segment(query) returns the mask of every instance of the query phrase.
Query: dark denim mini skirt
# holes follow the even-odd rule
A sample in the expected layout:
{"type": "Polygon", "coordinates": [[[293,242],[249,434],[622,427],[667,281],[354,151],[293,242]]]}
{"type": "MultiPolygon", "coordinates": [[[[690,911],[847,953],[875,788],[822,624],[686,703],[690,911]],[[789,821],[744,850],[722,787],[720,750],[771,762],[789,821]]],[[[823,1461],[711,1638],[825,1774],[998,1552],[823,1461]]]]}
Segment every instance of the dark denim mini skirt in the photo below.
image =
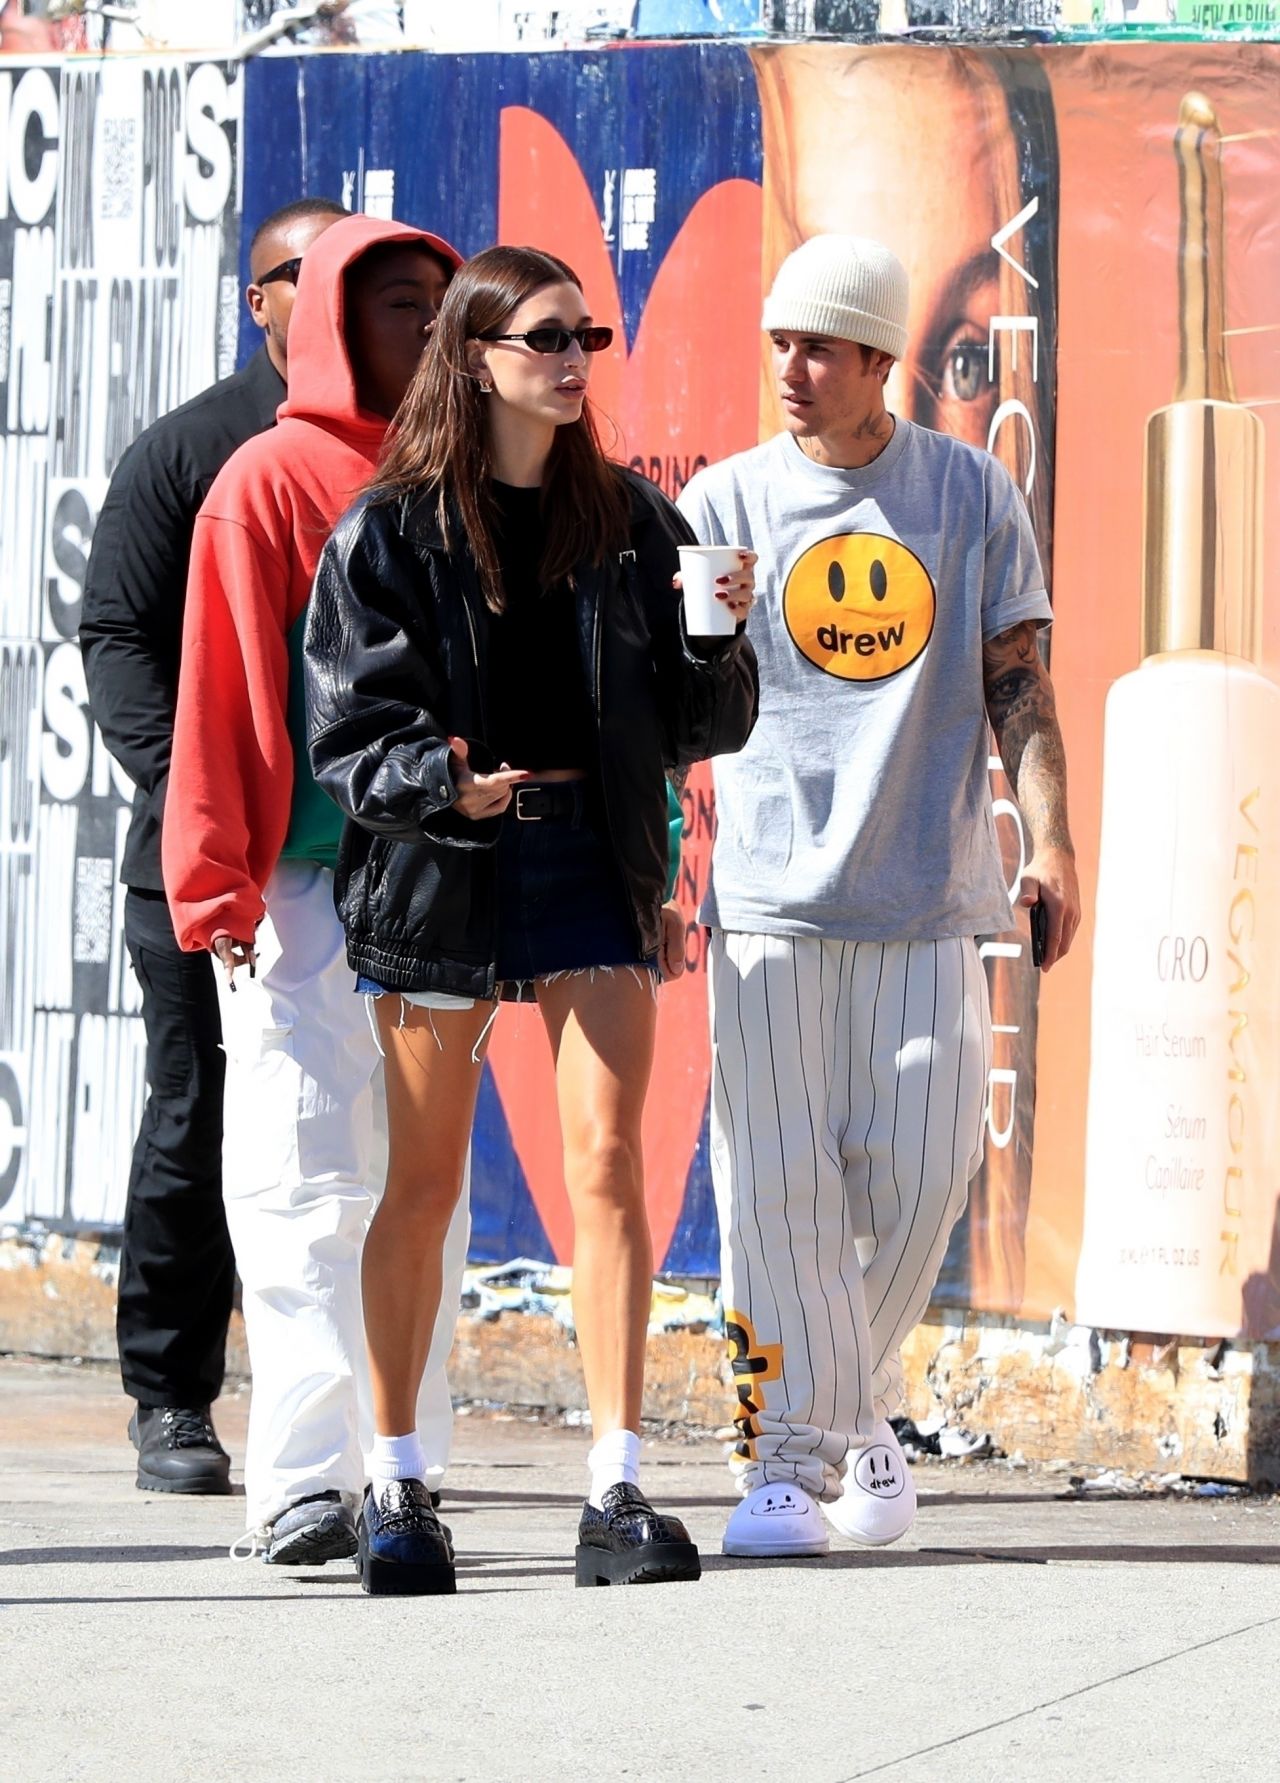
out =
{"type": "Polygon", "coordinates": [[[598,795],[587,781],[520,788],[504,818],[497,857],[498,915],[496,978],[509,984],[595,967],[635,967],[653,964],[642,957],[621,874],[611,855],[598,795]],[[529,815],[551,807],[551,815],[529,815]]]}
{"type": "MultiPolygon", "coordinates": [[[[587,781],[521,787],[504,816],[496,859],[498,927],[495,971],[502,995],[513,996],[533,980],[594,968],[641,968],[656,974],[656,957],[642,957],[623,879],[607,841],[599,795],[587,781]]],[[[356,984],[359,991],[377,995],[384,988],[361,975],[356,984]]]]}

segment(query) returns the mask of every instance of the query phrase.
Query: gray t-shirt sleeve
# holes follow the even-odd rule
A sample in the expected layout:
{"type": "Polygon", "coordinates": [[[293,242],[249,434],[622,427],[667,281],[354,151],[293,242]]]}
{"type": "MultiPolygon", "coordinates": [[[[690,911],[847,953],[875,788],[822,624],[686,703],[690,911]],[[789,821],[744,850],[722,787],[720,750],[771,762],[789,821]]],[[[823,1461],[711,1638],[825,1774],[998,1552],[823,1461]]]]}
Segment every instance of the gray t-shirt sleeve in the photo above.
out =
{"type": "Polygon", "coordinates": [[[696,475],[684,487],[676,499],[676,506],[688,522],[700,544],[709,545],[729,543],[723,525],[712,504],[710,496],[710,480],[705,471],[696,475]]]}
{"type": "Polygon", "coordinates": [[[1022,496],[1007,469],[992,457],[988,462],[986,478],[987,513],[982,600],[982,633],[984,641],[1030,618],[1042,626],[1050,624],[1053,617],[1029,514],[1022,496]]]}

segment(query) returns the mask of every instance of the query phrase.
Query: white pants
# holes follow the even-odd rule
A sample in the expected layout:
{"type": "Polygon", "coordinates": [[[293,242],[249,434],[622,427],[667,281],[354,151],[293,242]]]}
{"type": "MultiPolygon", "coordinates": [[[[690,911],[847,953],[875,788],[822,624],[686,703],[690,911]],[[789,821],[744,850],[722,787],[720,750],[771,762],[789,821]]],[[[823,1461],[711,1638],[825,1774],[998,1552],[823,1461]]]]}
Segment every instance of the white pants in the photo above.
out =
{"type": "MultiPolygon", "coordinates": [[[[334,908],[332,873],[317,866],[282,862],[266,890],[267,914],[257,933],[257,977],[237,970],[234,993],[218,973],[226,1069],[223,1169],[227,1219],[241,1282],[253,1383],[245,1471],[248,1528],[257,1529],[299,1498],[336,1488],[354,1504],[363,1490],[372,1431],[360,1279],[362,1245],[386,1178],[386,1117],[379,1056],[365,1006],[346,961],[343,932],[334,908]]],[[[437,1485],[448,1461],[453,1413],[445,1371],[456,1319],[469,1235],[469,1180],[446,1238],[444,1290],[418,1405],[418,1425],[429,1467],[428,1486],[437,1485]]]]}
{"type": "Polygon", "coordinates": [[[985,975],[973,940],[875,944],[713,931],[710,956],[712,1025],[711,1165],[722,1239],[722,1288],[742,1439],[731,1463],[743,1489],[792,1479],[816,1497],[838,1497],[849,1450],[866,1445],[876,1424],[902,1402],[900,1344],[925,1311],[970,1179],[980,1164],[991,1038],[985,975]]]}

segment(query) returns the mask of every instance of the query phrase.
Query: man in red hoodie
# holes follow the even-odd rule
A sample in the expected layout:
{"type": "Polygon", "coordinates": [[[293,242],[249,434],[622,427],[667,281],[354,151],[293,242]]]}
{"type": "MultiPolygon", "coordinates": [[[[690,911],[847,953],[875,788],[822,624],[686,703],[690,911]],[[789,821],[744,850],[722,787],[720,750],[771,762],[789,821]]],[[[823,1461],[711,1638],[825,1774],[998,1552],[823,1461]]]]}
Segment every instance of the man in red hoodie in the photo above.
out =
{"type": "MultiPolygon", "coordinates": [[[[290,332],[290,386],[275,429],[240,447],[219,474],[195,523],[163,852],[164,879],[177,937],[185,950],[210,949],[225,967],[219,993],[227,1061],[223,1151],[228,1223],[241,1281],[254,1385],[245,1470],[248,1531],[271,1563],[315,1563],[356,1553],[353,1509],[365,1486],[360,1426],[368,1423],[359,1257],[386,1168],[377,1046],[349,967],[331,890],[341,815],[314,783],[307,763],[300,651],[305,612],[318,556],[334,524],[367,483],[459,255],[441,238],[391,222],[353,215],[334,224],[312,246],[302,265],[290,332]]],[[[443,1304],[418,1412],[433,1485],[447,1460],[451,1413],[443,1370],[456,1313],[456,1290],[443,1304]]],[[[449,1263],[460,1280],[469,1229],[465,1208],[450,1234],[449,1263]]]]}

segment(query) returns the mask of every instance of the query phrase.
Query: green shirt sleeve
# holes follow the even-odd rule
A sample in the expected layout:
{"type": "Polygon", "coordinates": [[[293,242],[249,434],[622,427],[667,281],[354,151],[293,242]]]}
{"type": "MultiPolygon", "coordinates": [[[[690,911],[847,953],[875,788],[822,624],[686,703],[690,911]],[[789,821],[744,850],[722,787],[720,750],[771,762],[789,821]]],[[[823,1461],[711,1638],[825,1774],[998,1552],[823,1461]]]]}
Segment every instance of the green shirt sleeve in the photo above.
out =
{"type": "Polygon", "coordinates": [[[667,789],[669,843],[668,875],[664,898],[669,901],[674,894],[678,878],[681,855],[681,846],[684,823],[684,815],[681,800],[669,780],[666,784],[667,789]]]}

